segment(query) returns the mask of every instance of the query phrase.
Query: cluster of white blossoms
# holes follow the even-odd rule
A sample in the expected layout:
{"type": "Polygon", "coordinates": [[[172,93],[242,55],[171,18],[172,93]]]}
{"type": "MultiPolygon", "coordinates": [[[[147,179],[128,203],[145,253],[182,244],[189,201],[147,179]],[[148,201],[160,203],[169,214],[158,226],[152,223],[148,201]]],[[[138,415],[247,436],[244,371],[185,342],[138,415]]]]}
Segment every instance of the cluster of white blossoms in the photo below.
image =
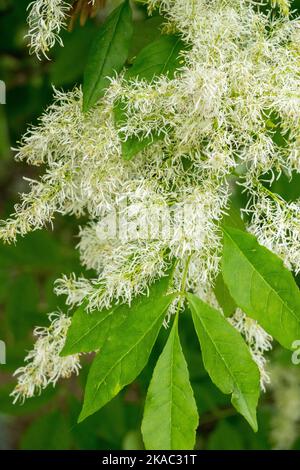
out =
{"type": "Polygon", "coordinates": [[[74,20],[79,12],[83,10],[81,21],[83,24],[89,14],[94,17],[99,7],[104,7],[105,0],[34,0],[29,4],[28,25],[29,29],[28,33],[30,52],[36,55],[40,59],[44,57],[49,60],[48,54],[50,49],[57,43],[63,47],[63,42],[60,36],[61,30],[67,26],[68,21],[73,13],[74,17],[68,27],[72,28],[74,20]]]}
{"type": "Polygon", "coordinates": [[[29,31],[27,36],[28,36],[30,44],[30,51],[35,54],[40,60],[41,56],[47,57],[48,51],[54,46],[57,41],[62,46],[62,41],[60,35],[61,29],[66,26],[67,13],[70,9],[70,2],[63,0],[33,0],[28,7],[29,11],[28,20],[29,31]]]}
{"type": "MultiPolygon", "coordinates": [[[[298,272],[300,249],[297,230],[298,204],[274,203],[274,197],[259,190],[262,180],[272,171],[299,171],[300,129],[300,21],[289,16],[283,6],[286,2],[276,1],[285,15],[263,14],[256,2],[241,0],[148,0],[150,12],[157,6],[166,19],[165,30],[179,33],[187,46],[182,52],[182,66],[172,79],[162,76],[156,77],[151,83],[137,79],[125,80],[123,73],[112,79],[104,97],[87,113],[82,113],[82,91],[80,86],[69,92],[55,91],[55,101],[40,119],[38,126],[30,128],[20,144],[17,158],[34,165],[45,165],[47,169],[39,181],[30,181],[30,191],[24,195],[13,216],[0,226],[0,239],[13,242],[17,236],[53,223],[54,213],[84,215],[90,220],[80,231],[79,249],[83,266],[94,271],[92,277],[64,277],[56,282],[56,292],[66,294],[68,306],[80,305],[85,299],[89,312],[109,306],[114,302],[131,302],[134,296],[145,291],[150,284],[164,274],[174,257],[177,261],[173,288],[177,291],[188,261],[186,288],[209,297],[219,270],[222,245],[220,224],[229,204],[233,179],[241,175],[240,180],[250,192],[252,220],[250,228],[262,242],[283,257],[284,261],[298,272]],[[161,137],[129,161],[122,159],[121,140],[157,135],[161,137]],[[115,102],[123,103],[125,119],[117,131],[114,119],[115,102]],[[285,142],[282,146],[276,142],[270,116],[275,116],[285,142]],[[287,217],[279,220],[278,211],[294,212],[294,220],[287,217]]],[[[270,339],[258,325],[236,316],[232,323],[243,332],[260,367],[263,387],[267,380],[264,370],[263,352],[269,349],[270,339]]]]}
{"type": "Polygon", "coordinates": [[[247,184],[249,192],[252,196],[249,201],[246,211],[251,215],[251,222],[248,230],[256,236],[260,244],[262,244],[282,258],[287,268],[298,274],[300,270],[300,200],[291,202],[287,202],[277,194],[272,193],[259,182],[255,188],[252,181],[251,187],[247,184]]]}
{"type": "Polygon", "coordinates": [[[39,393],[49,384],[55,385],[59,378],[68,378],[74,373],[78,373],[80,368],[79,355],[72,355],[65,357],[59,357],[62,350],[66,339],[66,334],[71,322],[70,318],[63,314],[59,313],[54,313],[49,315],[49,319],[52,324],[47,328],[39,327],[35,329],[34,334],[37,338],[34,348],[26,357],[25,360],[28,364],[16,370],[15,375],[18,375],[18,383],[11,395],[14,397],[14,403],[19,400],[23,401],[39,393]]]}
{"type": "Polygon", "coordinates": [[[246,316],[246,315],[241,309],[237,309],[232,317],[228,318],[228,321],[244,336],[245,340],[249,347],[251,354],[259,369],[260,373],[260,382],[261,388],[264,392],[267,386],[270,382],[270,377],[266,369],[266,359],[264,354],[272,349],[272,337],[254,320],[246,316]]]}

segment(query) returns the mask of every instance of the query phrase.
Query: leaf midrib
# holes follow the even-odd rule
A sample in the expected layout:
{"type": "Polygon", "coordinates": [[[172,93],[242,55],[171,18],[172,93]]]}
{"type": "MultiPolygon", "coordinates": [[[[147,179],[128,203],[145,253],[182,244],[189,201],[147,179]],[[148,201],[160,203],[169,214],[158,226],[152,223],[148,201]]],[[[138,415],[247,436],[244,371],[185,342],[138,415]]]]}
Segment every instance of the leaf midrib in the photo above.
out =
{"type": "Polygon", "coordinates": [[[180,41],[180,40],[178,37],[175,43],[172,48],[172,49],[170,53],[161,70],[160,74],[163,74],[167,66],[170,62],[170,60],[172,57],[175,50],[177,46],[180,41]]]}
{"type": "Polygon", "coordinates": [[[167,307],[167,304],[166,307],[161,311],[159,316],[157,316],[150,326],[144,333],[140,338],[127,352],[123,354],[113,366],[108,370],[106,374],[98,384],[93,395],[94,399],[97,393],[98,393],[99,389],[110,373],[118,366],[120,362],[122,362],[125,357],[132,352],[133,349],[137,347],[137,346],[149,333],[154,327],[154,326],[161,318],[164,312],[167,307]]]}
{"type": "Polygon", "coordinates": [[[169,428],[169,433],[170,439],[169,441],[170,449],[172,449],[173,437],[172,428],[173,418],[172,420],[173,414],[173,376],[174,356],[174,348],[175,334],[173,333],[172,343],[171,350],[171,357],[170,378],[170,396],[169,409],[170,413],[169,428]]]}
{"type": "MultiPolygon", "coordinates": [[[[232,373],[225,360],[219,350],[217,346],[209,333],[205,327],[203,322],[201,316],[196,313],[197,317],[198,317],[203,328],[211,342],[215,348],[222,361],[223,362],[228,373],[232,379],[234,384],[235,384],[237,389],[242,397],[243,397],[243,392],[239,385],[238,384],[237,380],[233,374],[232,373]]],[[[245,402],[250,416],[252,416],[252,414],[246,400],[244,399],[245,402]]],[[[195,307],[193,299],[192,301],[190,300],[192,303],[194,307],[195,312],[197,311],[195,307]]],[[[231,393],[235,393],[233,389],[231,393]]]]}
{"type": "MultiPolygon", "coordinates": [[[[172,424],[174,421],[173,417],[174,413],[175,404],[174,403],[173,397],[174,393],[173,391],[175,387],[173,380],[174,372],[174,356],[175,342],[178,342],[178,325],[177,323],[176,328],[176,329],[173,334],[172,345],[171,353],[172,355],[170,375],[171,386],[170,387],[170,417],[169,424],[170,434],[169,432],[170,438],[170,449],[173,449],[173,441],[174,443],[173,436],[173,428],[172,424]]],[[[179,346],[178,350],[180,357],[182,360],[180,347],[179,346]]],[[[179,408],[179,405],[176,406],[179,408]]]]}
{"type": "MultiPolygon", "coordinates": [[[[151,81],[156,77],[162,75],[165,71],[168,65],[172,63],[171,60],[178,44],[181,42],[180,38],[177,38],[169,54],[168,55],[166,60],[160,63],[150,63],[147,67],[143,67],[142,70],[142,75],[143,75],[149,70],[157,68],[159,65],[159,69],[158,71],[153,73],[153,78],[152,76],[150,81],[151,81]]],[[[132,78],[136,76],[138,77],[141,73],[137,73],[133,70],[129,69],[128,72],[128,78],[132,78]]],[[[155,57],[157,56],[157,55],[156,51],[151,54],[155,57]]],[[[146,59],[148,62],[149,60],[149,56],[147,56],[146,59]]],[[[145,59],[143,56],[143,60],[145,60],[145,59]]],[[[160,41],[155,41],[158,42],[160,41]]],[[[134,63],[133,66],[134,68],[134,63]]]]}
{"type": "Polygon", "coordinates": [[[121,4],[115,23],[114,21],[112,39],[110,40],[107,49],[106,47],[106,51],[104,59],[102,63],[101,68],[98,73],[98,77],[94,84],[90,93],[90,96],[88,100],[88,104],[86,105],[90,105],[91,99],[95,92],[101,79],[104,67],[107,61],[107,57],[112,47],[112,44],[115,38],[117,28],[120,22],[121,16],[126,5],[126,0],[121,4]],[[100,79],[99,77],[100,74],[100,79]]]}
{"type": "MultiPolygon", "coordinates": [[[[93,331],[110,316],[113,314],[118,306],[114,307],[107,313],[107,315],[97,322],[94,326],[89,329],[81,336],[74,342],[69,346],[69,348],[73,348],[74,347],[79,343],[88,335],[93,331]]],[[[91,315],[96,315],[92,313],[91,315]]]]}

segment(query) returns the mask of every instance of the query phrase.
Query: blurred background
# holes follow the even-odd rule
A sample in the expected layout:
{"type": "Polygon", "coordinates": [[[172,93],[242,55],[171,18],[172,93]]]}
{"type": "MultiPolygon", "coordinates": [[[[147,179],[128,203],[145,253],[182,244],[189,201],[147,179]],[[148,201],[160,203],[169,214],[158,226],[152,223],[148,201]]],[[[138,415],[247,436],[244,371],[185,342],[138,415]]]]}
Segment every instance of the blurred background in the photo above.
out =
{"type": "MultiPolygon", "coordinates": [[[[162,331],[148,365],[136,381],[100,411],[82,423],[77,424],[88,367],[88,356],[79,377],[59,383],[56,388],[49,388],[38,397],[29,400],[23,405],[13,405],[9,395],[14,385],[13,372],[23,364],[24,357],[33,344],[32,332],[35,325],[47,325],[47,314],[59,308],[66,311],[63,298],[56,297],[53,292],[53,281],[62,274],[81,271],[76,250],[78,220],[56,217],[54,230],[37,231],[11,246],[0,245],[0,339],[6,343],[6,364],[0,364],[0,449],[143,449],[140,427],[145,396],[155,362],[161,350],[167,333],[162,331]]],[[[91,39],[101,22],[118,1],[99,1],[100,8],[96,18],[89,19],[82,25],[84,18],[72,17],[73,31],[63,31],[64,48],[56,47],[51,53],[51,61],[39,61],[29,54],[24,37],[27,33],[26,12],[30,0],[0,0],[0,79],[6,84],[6,104],[0,104],[0,215],[2,220],[12,212],[19,193],[27,190],[27,185],[22,176],[35,178],[42,169],[37,170],[22,163],[14,163],[13,149],[29,124],[36,124],[38,117],[52,101],[52,86],[67,89],[82,81],[82,74],[91,39]]],[[[274,383],[261,398],[258,412],[259,430],[256,435],[230,405],[230,399],[219,392],[211,382],[203,367],[199,347],[188,314],[182,317],[182,342],[189,368],[200,417],[196,449],[261,449],[284,448],[300,449],[300,366],[291,365],[291,355],[275,345],[269,359],[269,370],[274,383]]],[[[135,6],[135,28],[131,58],[148,42],[154,39],[162,19],[157,15],[145,24],[146,9],[140,4],[135,6]]],[[[295,176],[290,184],[284,174],[274,185],[273,189],[290,201],[300,196],[300,178],[295,176]]],[[[242,195],[235,194],[235,203],[238,207],[242,204],[242,195]]],[[[300,10],[300,1],[293,6],[300,10]]]]}

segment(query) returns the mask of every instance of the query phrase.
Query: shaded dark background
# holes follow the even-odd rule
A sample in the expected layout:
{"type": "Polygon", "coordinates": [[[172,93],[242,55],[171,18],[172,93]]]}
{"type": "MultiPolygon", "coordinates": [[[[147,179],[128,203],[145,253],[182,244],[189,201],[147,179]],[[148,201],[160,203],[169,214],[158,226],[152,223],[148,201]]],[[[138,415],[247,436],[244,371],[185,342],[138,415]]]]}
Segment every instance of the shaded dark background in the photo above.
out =
{"type": "MultiPolygon", "coordinates": [[[[160,352],[167,333],[163,331],[152,354],[150,362],[138,379],[102,410],[78,425],[76,421],[80,410],[82,394],[88,368],[89,357],[85,358],[80,376],[59,383],[56,388],[49,388],[40,396],[29,400],[23,405],[13,405],[9,395],[16,381],[12,376],[15,369],[23,364],[23,358],[33,343],[32,330],[35,325],[47,325],[47,313],[60,308],[66,311],[63,298],[56,297],[53,292],[53,281],[63,273],[80,272],[79,259],[75,247],[78,222],[70,217],[66,218],[57,217],[54,230],[36,231],[14,245],[6,246],[0,243],[0,339],[6,342],[7,350],[7,365],[0,365],[0,449],[143,449],[140,431],[140,426],[145,395],[155,362],[160,352]]],[[[35,124],[38,117],[52,100],[52,85],[66,89],[80,83],[90,42],[107,11],[103,10],[96,19],[90,20],[81,28],[77,21],[72,32],[63,31],[64,48],[55,47],[51,54],[52,61],[39,61],[28,53],[24,36],[27,32],[26,9],[30,0],[0,0],[0,79],[5,82],[7,90],[6,105],[0,105],[0,211],[2,220],[11,213],[19,192],[27,191],[27,184],[21,177],[38,177],[38,171],[24,164],[14,162],[11,147],[15,147],[29,123],[35,124]]],[[[214,387],[203,368],[199,347],[188,316],[184,316],[182,328],[182,342],[189,365],[191,378],[200,415],[200,422],[196,448],[201,449],[268,449],[272,447],[270,435],[270,418],[276,410],[272,393],[263,394],[258,411],[259,430],[256,435],[231,406],[229,398],[223,395],[214,387]]],[[[140,5],[135,13],[135,30],[131,53],[132,57],[153,35],[160,22],[160,17],[155,18],[148,32],[144,26],[145,10],[140,5]]],[[[300,195],[300,179],[295,177],[290,185],[283,176],[276,184],[275,189],[288,199],[294,199],[300,195]]],[[[271,360],[290,368],[290,356],[275,348],[271,360]]],[[[300,448],[300,430],[299,437],[293,448],[300,448]]],[[[237,205],[242,198],[237,194],[237,205]]],[[[294,374],[300,374],[299,366],[294,374]]]]}

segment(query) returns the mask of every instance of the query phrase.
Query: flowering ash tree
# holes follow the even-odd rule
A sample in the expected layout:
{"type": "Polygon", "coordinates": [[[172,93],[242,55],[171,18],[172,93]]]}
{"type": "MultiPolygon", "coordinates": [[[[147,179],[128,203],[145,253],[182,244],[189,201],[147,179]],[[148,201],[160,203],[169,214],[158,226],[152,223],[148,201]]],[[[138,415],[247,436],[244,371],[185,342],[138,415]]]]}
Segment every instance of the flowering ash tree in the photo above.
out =
{"type": "MultiPolygon", "coordinates": [[[[14,242],[16,237],[53,223],[55,213],[85,216],[86,224],[80,227],[78,248],[86,275],[63,277],[56,282],[55,293],[66,295],[66,313],[51,313],[49,327],[35,329],[37,340],[23,367],[16,371],[18,382],[12,394],[15,402],[25,400],[61,378],[80,371],[80,355],[96,352],[89,371],[80,421],[100,409],[138,376],[145,366],[161,327],[168,328],[169,337],[155,367],[147,395],[142,425],[143,440],[147,449],[193,449],[198,422],[198,414],[179,335],[180,317],[191,313],[205,368],[215,385],[225,394],[231,394],[232,405],[243,415],[253,429],[257,429],[256,410],[260,392],[269,382],[265,354],[272,346],[273,338],[290,351],[300,336],[300,294],[292,273],[300,272],[300,201],[288,202],[271,190],[271,183],[283,173],[289,177],[300,171],[300,20],[290,13],[288,0],[273,1],[272,5],[243,0],[146,0],[149,15],[159,12],[163,19],[161,31],[133,59],[128,60],[133,31],[132,2],[124,0],[113,10],[99,29],[90,49],[82,85],[68,92],[55,90],[54,101],[41,117],[38,126],[29,128],[18,148],[17,159],[45,167],[45,173],[37,180],[30,181],[30,191],[22,196],[13,216],[1,224],[0,235],[3,242],[14,242]],[[244,193],[243,221],[233,204],[235,192],[241,188],[244,193]]],[[[60,0],[35,0],[29,7],[29,38],[32,52],[47,57],[72,11],[93,15],[104,2],[91,1],[67,2],[60,0]]]]}

